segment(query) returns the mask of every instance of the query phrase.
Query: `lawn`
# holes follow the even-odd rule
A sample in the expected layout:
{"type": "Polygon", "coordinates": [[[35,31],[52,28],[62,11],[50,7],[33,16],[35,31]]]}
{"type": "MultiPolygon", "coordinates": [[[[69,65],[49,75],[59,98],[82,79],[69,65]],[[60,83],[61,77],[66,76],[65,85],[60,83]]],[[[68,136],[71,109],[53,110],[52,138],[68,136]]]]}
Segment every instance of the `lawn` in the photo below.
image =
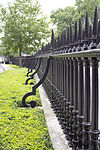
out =
{"type": "MultiPolygon", "coordinates": [[[[24,68],[19,68],[15,66],[11,65],[16,69],[12,70],[8,70],[0,74],[0,150],[53,150],[52,143],[51,143],[48,131],[44,114],[43,110],[41,106],[42,106],[39,95],[38,90],[36,96],[30,96],[27,100],[27,101],[34,100],[37,102],[37,106],[33,109],[34,108],[24,108],[22,105],[22,98],[25,93],[31,91],[32,85],[26,85],[24,84],[26,79],[27,79],[26,74],[27,70],[24,68]]],[[[35,83],[34,79],[33,82],[35,83]]]]}

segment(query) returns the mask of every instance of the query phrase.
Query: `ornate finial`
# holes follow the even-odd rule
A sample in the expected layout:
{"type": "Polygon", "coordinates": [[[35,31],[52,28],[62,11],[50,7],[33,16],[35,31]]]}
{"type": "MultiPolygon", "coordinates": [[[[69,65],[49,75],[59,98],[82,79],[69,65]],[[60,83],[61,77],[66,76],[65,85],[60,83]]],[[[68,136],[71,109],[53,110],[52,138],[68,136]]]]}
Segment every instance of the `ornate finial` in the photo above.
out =
{"type": "Polygon", "coordinates": [[[68,45],[70,41],[69,36],[69,29],[68,27],[67,34],[67,43],[68,45]]]}
{"type": "Polygon", "coordinates": [[[81,18],[79,18],[79,29],[78,36],[78,40],[81,41],[82,35],[82,29],[81,18]]]}
{"type": "Polygon", "coordinates": [[[64,45],[66,45],[67,44],[66,39],[66,30],[65,28],[64,35],[64,45]]]}
{"type": "Polygon", "coordinates": [[[55,38],[54,48],[57,48],[57,43],[55,38]]]}
{"type": "Polygon", "coordinates": [[[75,43],[77,40],[77,21],[75,21],[75,38],[74,36],[75,39],[75,43]]]}
{"type": "Polygon", "coordinates": [[[98,26],[98,33],[100,36],[100,21],[99,19],[98,26]]]}
{"type": "Polygon", "coordinates": [[[72,43],[72,27],[70,23],[70,43],[72,43]]]}
{"type": "Polygon", "coordinates": [[[58,44],[57,45],[59,49],[60,46],[59,35],[58,34],[57,42],[58,44]]]}
{"type": "Polygon", "coordinates": [[[61,43],[60,43],[62,47],[64,43],[64,37],[63,39],[64,35],[63,37],[63,31],[61,34],[61,43]]]}
{"type": "Polygon", "coordinates": [[[97,35],[98,27],[98,17],[97,6],[95,9],[94,16],[93,29],[93,35],[96,36],[97,35]]]}
{"type": "Polygon", "coordinates": [[[86,12],[85,26],[85,29],[83,33],[83,41],[82,41],[84,45],[83,46],[83,50],[88,50],[89,38],[89,23],[88,16],[88,12],[86,12]]]}
{"type": "Polygon", "coordinates": [[[86,12],[86,13],[85,26],[85,38],[86,40],[89,36],[89,23],[88,16],[88,12],[86,12]]]}
{"type": "Polygon", "coordinates": [[[81,18],[79,18],[79,25],[78,38],[78,42],[77,45],[78,43],[77,48],[76,50],[79,51],[81,51],[81,46],[82,34],[82,27],[81,18]]]}
{"type": "Polygon", "coordinates": [[[90,39],[91,43],[90,44],[90,49],[96,49],[97,47],[97,43],[96,45],[97,40],[97,36],[98,28],[98,20],[97,7],[96,7],[94,15],[93,29],[93,33],[91,38],[90,39]]]}
{"type": "Polygon", "coordinates": [[[92,26],[90,24],[89,31],[89,38],[93,37],[92,36],[92,26]]]}
{"type": "Polygon", "coordinates": [[[52,29],[51,41],[51,46],[54,47],[54,31],[52,29]]]}
{"type": "Polygon", "coordinates": [[[96,47],[100,49],[100,21],[99,19],[98,25],[98,29],[97,40],[97,44],[99,45],[96,47]]]}

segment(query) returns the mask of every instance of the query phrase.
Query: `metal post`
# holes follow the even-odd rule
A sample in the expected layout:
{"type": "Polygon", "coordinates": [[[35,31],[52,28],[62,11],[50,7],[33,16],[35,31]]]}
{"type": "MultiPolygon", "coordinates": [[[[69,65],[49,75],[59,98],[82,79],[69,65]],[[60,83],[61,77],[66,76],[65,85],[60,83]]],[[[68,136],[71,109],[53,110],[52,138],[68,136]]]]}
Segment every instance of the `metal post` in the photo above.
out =
{"type": "Polygon", "coordinates": [[[66,139],[69,140],[69,119],[70,117],[69,112],[70,98],[70,68],[69,59],[66,59],[66,63],[67,67],[66,65],[67,69],[67,76],[66,74],[67,82],[67,92],[66,90],[67,94],[67,98],[66,96],[67,99],[66,106],[67,115],[66,113],[66,139]]]}
{"type": "Polygon", "coordinates": [[[76,59],[74,58],[73,62],[74,66],[73,71],[73,80],[74,84],[73,95],[74,104],[73,117],[73,134],[74,132],[73,141],[73,149],[76,150],[76,149],[78,145],[77,131],[78,129],[77,117],[78,113],[78,63],[76,59]]]}
{"type": "Polygon", "coordinates": [[[98,126],[98,63],[97,58],[92,58],[91,62],[92,64],[92,112],[91,110],[92,114],[91,127],[91,150],[99,150],[98,143],[98,138],[100,131],[99,133],[98,126]]]}
{"type": "Polygon", "coordinates": [[[89,58],[84,58],[84,117],[83,128],[84,126],[83,135],[83,149],[87,150],[90,149],[90,124],[91,126],[90,121],[90,63],[88,59],[89,58]]]}
{"type": "Polygon", "coordinates": [[[73,110],[74,108],[73,103],[74,105],[73,96],[73,61],[74,60],[70,59],[70,100],[69,113],[70,117],[69,121],[70,125],[69,123],[70,130],[69,135],[70,135],[69,146],[72,147],[73,131],[72,127],[73,123],[73,110]]]}
{"type": "Polygon", "coordinates": [[[82,144],[83,130],[82,125],[84,117],[83,114],[84,103],[83,102],[83,63],[81,58],[79,58],[78,61],[78,149],[82,149],[82,144]]]}

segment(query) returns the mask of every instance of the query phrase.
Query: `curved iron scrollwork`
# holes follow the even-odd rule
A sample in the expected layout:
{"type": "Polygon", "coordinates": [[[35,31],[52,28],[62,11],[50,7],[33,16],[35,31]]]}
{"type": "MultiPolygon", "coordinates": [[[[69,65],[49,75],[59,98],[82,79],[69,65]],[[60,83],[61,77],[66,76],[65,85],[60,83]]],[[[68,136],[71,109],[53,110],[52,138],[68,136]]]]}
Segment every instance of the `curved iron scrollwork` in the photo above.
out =
{"type": "Polygon", "coordinates": [[[50,56],[47,60],[47,64],[45,72],[43,76],[39,82],[35,85],[32,87],[32,92],[29,92],[24,95],[22,99],[22,103],[24,107],[30,107],[34,108],[36,106],[36,102],[33,100],[29,102],[29,104],[26,103],[26,99],[27,97],[32,95],[36,95],[36,89],[43,83],[47,76],[49,69],[50,65],[50,61],[51,57],[50,56]]]}
{"type": "Polygon", "coordinates": [[[28,77],[29,75],[30,72],[31,74],[32,70],[33,69],[28,69],[28,72],[26,76],[28,77]]]}
{"type": "MultiPolygon", "coordinates": [[[[40,57],[38,66],[36,70],[33,74],[29,75],[32,76],[26,80],[25,85],[27,85],[29,81],[30,80],[34,78],[34,76],[38,71],[40,67],[42,58],[41,59],[40,57]]],[[[29,84],[34,84],[32,82],[29,84]]]]}
{"type": "Polygon", "coordinates": [[[28,77],[29,75],[36,66],[38,61],[38,59],[36,59],[36,62],[32,68],[28,68],[28,72],[26,76],[28,77]]]}

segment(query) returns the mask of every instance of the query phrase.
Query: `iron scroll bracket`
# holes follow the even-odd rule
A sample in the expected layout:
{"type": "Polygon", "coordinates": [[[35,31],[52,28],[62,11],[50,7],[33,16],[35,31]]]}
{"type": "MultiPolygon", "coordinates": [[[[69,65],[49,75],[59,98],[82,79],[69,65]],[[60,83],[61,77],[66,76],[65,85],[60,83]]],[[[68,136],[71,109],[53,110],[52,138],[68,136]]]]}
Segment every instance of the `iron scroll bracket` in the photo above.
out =
{"type": "MultiPolygon", "coordinates": [[[[38,71],[40,67],[42,58],[39,59],[39,64],[35,72],[32,74],[30,76],[26,81],[25,84],[26,86],[28,84],[29,80],[33,79],[34,76],[38,71]]],[[[31,82],[31,84],[32,84],[32,83],[31,82]]]]}
{"type": "Polygon", "coordinates": [[[28,69],[28,72],[26,76],[28,77],[29,73],[33,72],[32,71],[32,69],[28,69]]]}
{"type": "Polygon", "coordinates": [[[50,56],[47,60],[47,64],[44,75],[43,76],[37,84],[32,87],[32,92],[29,92],[24,95],[22,99],[22,103],[24,107],[29,107],[34,108],[36,105],[36,101],[32,100],[28,103],[30,104],[27,104],[26,100],[28,96],[35,95],[36,95],[36,89],[43,83],[47,76],[50,66],[50,61],[51,57],[50,56]]]}
{"type": "Polygon", "coordinates": [[[29,75],[36,66],[38,61],[38,60],[37,58],[36,62],[32,68],[28,68],[28,72],[26,76],[28,77],[29,75]]]}

